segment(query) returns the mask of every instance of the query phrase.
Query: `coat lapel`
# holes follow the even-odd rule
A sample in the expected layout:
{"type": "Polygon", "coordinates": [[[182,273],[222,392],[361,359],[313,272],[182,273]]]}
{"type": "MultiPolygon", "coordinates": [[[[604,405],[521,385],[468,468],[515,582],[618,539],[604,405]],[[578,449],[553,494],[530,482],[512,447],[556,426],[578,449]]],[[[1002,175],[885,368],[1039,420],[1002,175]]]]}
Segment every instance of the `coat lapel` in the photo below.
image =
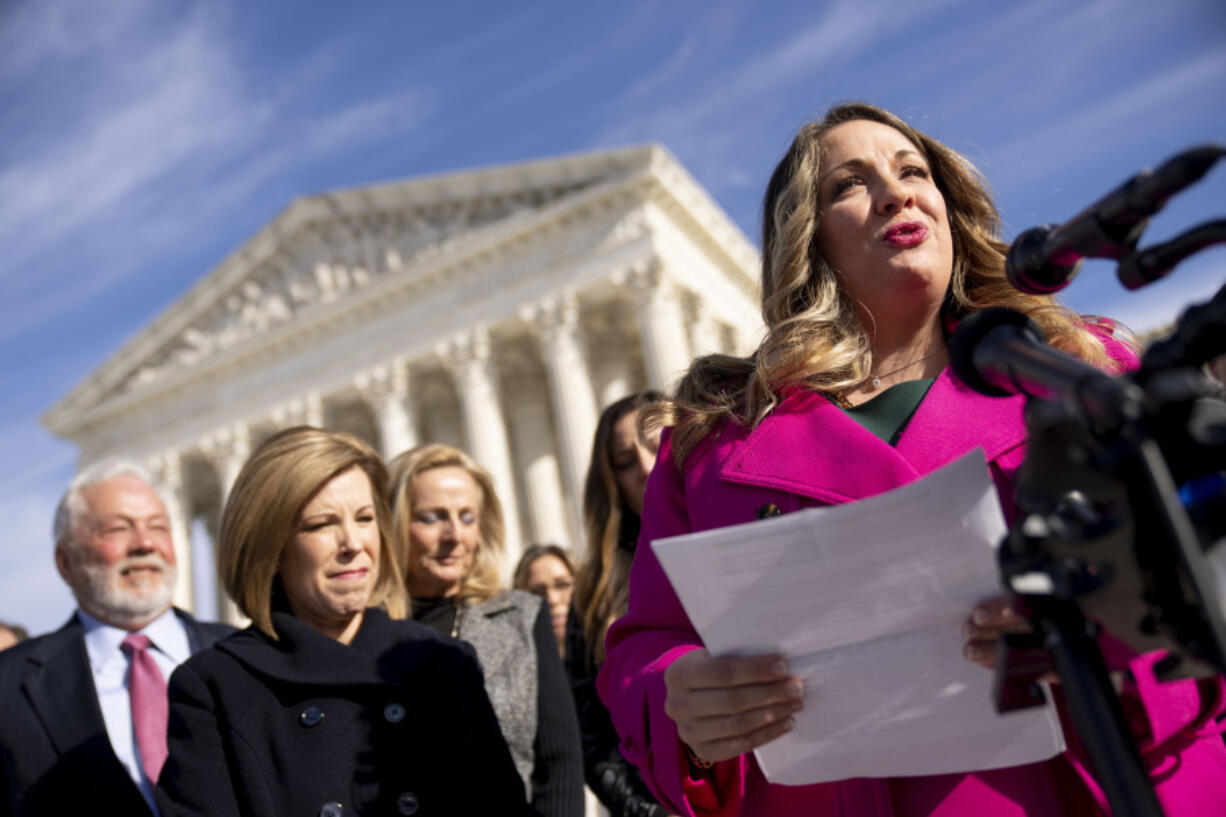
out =
{"type": "Polygon", "coordinates": [[[84,642],[83,629],[75,615],[55,635],[44,642],[39,649],[26,657],[29,670],[23,682],[23,691],[47,732],[56,751],[62,756],[78,745],[99,737],[108,742],[84,642]]]}
{"type": "Polygon", "coordinates": [[[865,429],[821,394],[799,390],[790,394],[745,440],[721,468],[720,478],[733,482],[779,489],[833,504],[855,501],[916,479],[916,471],[895,449],[865,429]]]}
{"type": "Polygon", "coordinates": [[[902,486],[976,448],[982,446],[989,461],[1025,442],[1024,398],[991,398],[975,393],[954,378],[948,368],[936,380],[894,448],[871,433],[822,395],[800,388],[788,394],[778,407],[732,451],[719,472],[721,479],[736,483],[779,489],[831,504],[850,502],[902,486]]]}
{"type": "Polygon", "coordinates": [[[1016,396],[1004,398],[986,396],[975,392],[953,376],[951,369],[947,368],[937,379],[899,439],[897,450],[923,475],[954,460],[976,448],[983,448],[988,463],[1026,442],[1026,432],[1024,417],[1025,396],[1016,396]]]}

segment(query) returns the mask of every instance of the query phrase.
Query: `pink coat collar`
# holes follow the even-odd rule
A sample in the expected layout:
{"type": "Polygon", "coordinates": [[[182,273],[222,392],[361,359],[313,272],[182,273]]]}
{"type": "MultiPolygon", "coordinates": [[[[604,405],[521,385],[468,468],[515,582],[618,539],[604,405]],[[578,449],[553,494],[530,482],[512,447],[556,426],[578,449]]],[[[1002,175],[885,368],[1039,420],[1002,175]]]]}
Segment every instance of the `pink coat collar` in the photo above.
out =
{"type": "Polygon", "coordinates": [[[977,447],[984,448],[988,462],[1025,443],[1024,397],[997,398],[978,395],[955,378],[947,367],[936,380],[895,448],[870,433],[822,395],[799,388],[786,395],[780,405],[733,451],[720,469],[720,478],[731,482],[779,489],[829,503],[854,501],[906,484],[977,447]]]}

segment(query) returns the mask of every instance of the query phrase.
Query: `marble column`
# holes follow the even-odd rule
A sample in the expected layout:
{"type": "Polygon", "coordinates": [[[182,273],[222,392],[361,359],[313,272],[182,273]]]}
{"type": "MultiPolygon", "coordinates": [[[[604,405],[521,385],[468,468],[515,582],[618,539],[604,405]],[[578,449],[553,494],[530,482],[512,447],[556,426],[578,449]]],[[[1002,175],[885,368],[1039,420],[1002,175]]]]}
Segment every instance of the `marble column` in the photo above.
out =
{"type": "Polygon", "coordinates": [[[575,540],[582,534],[582,516],[580,506],[593,438],[598,417],[590,372],[578,326],[578,306],[574,297],[548,299],[521,311],[521,317],[533,327],[539,339],[557,431],[562,472],[570,499],[567,510],[575,540]]]}
{"type": "Polygon", "coordinates": [[[578,540],[570,528],[571,522],[564,507],[564,491],[555,450],[544,383],[538,388],[525,388],[507,407],[516,456],[521,468],[525,504],[531,542],[554,543],[572,547],[578,540]]]}
{"type": "Polygon", "coordinates": [[[601,410],[634,391],[630,373],[627,367],[610,373],[600,387],[599,405],[601,410]]]}
{"type": "Polygon", "coordinates": [[[375,414],[378,425],[382,454],[387,461],[417,445],[419,440],[416,430],[416,420],[410,401],[407,363],[402,360],[395,360],[361,373],[355,378],[355,385],[375,414]]]}
{"type": "Polygon", "coordinates": [[[724,352],[721,334],[721,326],[701,296],[696,296],[695,300],[694,319],[690,327],[690,340],[692,354],[694,358],[724,352]]]}
{"type": "MultiPolygon", "coordinates": [[[[201,441],[200,447],[206,458],[213,466],[218,476],[220,491],[221,511],[223,515],[226,502],[242,467],[250,454],[250,430],[246,424],[240,422],[218,430],[201,441]]],[[[219,582],[217,590],[218,619],[237,626],[246,626],[248,620],[239,610],[219,582]]],[[[217,528],[220,535],[221,526],[220,520],[217,528]]],[[[219,542],[215,542],[215,547],[219,546],[219,542]]]]}
{"type": "Polygon", "coordinates": [[[633,391],[640,380],[636,373],[641,364],[637,341],[637,330],[633,328],[633,317],[621,301],[602,304],[584,318],[583,333],[589,364],[589,372],[595,394],[597,412],[633,391]]]}
{"type": "Polygon", "coordinates": [[[614,276],[615,283],[626,286],[634,295],[635,309],[648,385],[653,388],[670,391],[688,369],[692,358],[684,324],[679,295],[675,286],[664,273],[662,266],[657,259],[638,263],[614,276]]]}
{"type": "Polygon", "coordinates": [[[507,579],[522,550],[522,538],[518,512],[519,506],[502,404],[490,352],[488,333],[482,326],[436,346],[436,351],[454,379],[461,406],[466,446],[471,456],[491,474],[504,512],[506,527],[506,560],[503,566],[503,576],[507,579]]]}
{"type": "Polygon", "coordinates": [[[190,516],[191,510],[190,497],[182,479],[180,455],[172,450],[152,457],[148,464],[158,490],[166,504],[171,526],[171,533],[175,556],[177,577],[174,592],[174,603],[183,610],[194,611],[193,570],[190,536],[190,516]]]}
{"type": "Polygon", "coordinates": [[[755,330],[743,325],[735,323],[731,326],[733,347],[731,354],[739,356],[747,356],[755,351],[762,338],[762,331],[760,327],[755,330]]]}

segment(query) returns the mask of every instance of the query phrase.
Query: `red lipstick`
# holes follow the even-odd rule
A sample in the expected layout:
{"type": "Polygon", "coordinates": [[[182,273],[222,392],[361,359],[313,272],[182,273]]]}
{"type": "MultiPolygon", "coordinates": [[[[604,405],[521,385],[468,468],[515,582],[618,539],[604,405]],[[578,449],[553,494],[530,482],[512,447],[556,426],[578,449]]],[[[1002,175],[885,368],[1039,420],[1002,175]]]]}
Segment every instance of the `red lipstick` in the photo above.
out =
{"type": "Polygon", "coordinates": [[[914,221],[894,224],[886,230],[883,240],[896,246],[905,247],[915,246],[923,242],[928,236],[928,228],[920,222],[914,221]]]}

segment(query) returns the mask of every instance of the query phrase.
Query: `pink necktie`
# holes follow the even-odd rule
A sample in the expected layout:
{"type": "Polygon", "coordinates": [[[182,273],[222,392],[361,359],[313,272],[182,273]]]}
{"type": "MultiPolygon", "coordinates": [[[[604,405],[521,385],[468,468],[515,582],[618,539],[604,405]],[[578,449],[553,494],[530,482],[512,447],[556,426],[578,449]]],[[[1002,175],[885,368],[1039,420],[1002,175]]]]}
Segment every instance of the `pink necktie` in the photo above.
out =
{"type": "Polygon", "coordinates": [[[156,663],[148,651],[152,641],[146,635],[135,633],[125,637],[121,650],[131,658],[128,686],[134,732],[142,766],[151,784],[156,783],[167,756],[168,701],[165,681],[156,663]]]}

